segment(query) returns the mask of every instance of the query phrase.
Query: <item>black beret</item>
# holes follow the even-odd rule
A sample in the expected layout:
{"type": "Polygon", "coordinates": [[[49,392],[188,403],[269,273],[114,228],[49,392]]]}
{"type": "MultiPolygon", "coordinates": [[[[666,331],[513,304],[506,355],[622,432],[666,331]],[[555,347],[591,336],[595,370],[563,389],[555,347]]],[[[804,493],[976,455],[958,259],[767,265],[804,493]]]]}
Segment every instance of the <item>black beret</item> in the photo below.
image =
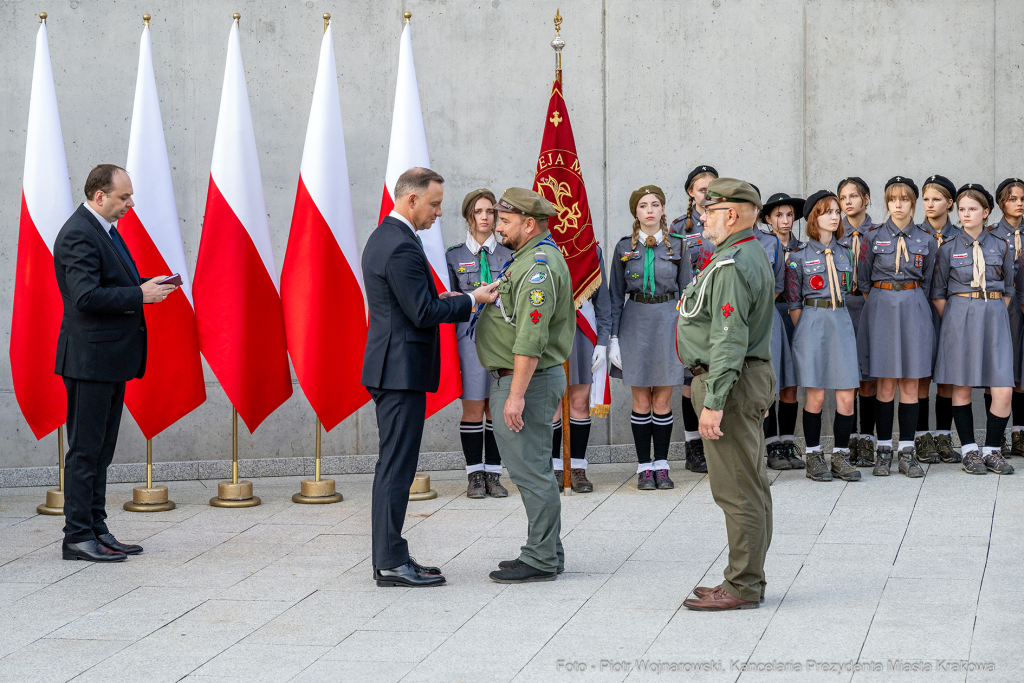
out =
{"type": "Polygon", "coordinates": [[[785,193],[777,193],[770,196],[767,202],[765,202],[762,215],[766,217],[777,207],[787,205],[792,207],[798,220],[803,214],[805,200],[798,197],[792,197],[785,193]]]}
{"type": "Polygon", "coordinates": [[[717,179],[720,175],[714,167],[706,165],[701,165],[693,169],[686,178],[685,189],[689,190],[695,177],[703,173],[712,173],[717,179]]]}
{"type": "Polygon", "coordinates": [[[838,198],[836,194],[827,190],[819,190],[807,198],[804,203],[802,212],[804,220],[808,219],[810,214],[813,210],[817,203],[823,199],[830,197],[836,199],[838,205],[838,198]]]}
{"type": "Polygon", "coordinates": [[[848,176],[840,181],[837,187],[836,193],[838,194],[841,190],[844,185],[850,182],[856,183],[863,187],[866,193],[870,195],[870,189],[864,180],[859,177],[855,176],[848,176]]]}
{"type": "Polygon", "coordinates": [[[956,194],[956,187],[949,179],[941,175],[932,175],[927,178],[922,187],[922,191],[928,184],[936,184],[946,189],[950,196],[955,198],[956,194]]]}
{"type": "Polygon", "coordinates": [[[996,193],[997,198],[1007,186],[1013,183],[1019,183],[1024,184],[1024,179],[1016,177],[1008,178],[1002,181],[998,186],[995,195],[996,193]]]}
{"type": "Polygon", "coordinates": [[[958,201],[961,194],[968,190],[974,190],[982,193],[987,200],[989,205],[988,207],[990,210],[995,208],[995,203],[993,197],[981,184],[975,183],[969,183],[960,187],[956,192],[955,196],[958,201]]]}
{"type": "Polygon", "coordinates": [[[887,191],[889,187],[895,184],[904,184],[910,187],[916,197],[920,197],[920,192],[918,187],[913,180],[905,176],[896,176],[889,179],[884,187],[887,191]]]}

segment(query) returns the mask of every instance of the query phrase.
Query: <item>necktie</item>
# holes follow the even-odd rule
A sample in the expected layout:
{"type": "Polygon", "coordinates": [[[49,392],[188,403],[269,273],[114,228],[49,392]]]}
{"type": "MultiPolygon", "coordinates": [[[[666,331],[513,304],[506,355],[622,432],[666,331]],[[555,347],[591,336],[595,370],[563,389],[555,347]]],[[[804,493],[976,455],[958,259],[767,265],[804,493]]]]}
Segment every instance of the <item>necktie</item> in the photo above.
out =
{"type": "Polygon", "coordinates": [[[971,287],[976,287],[981,289],[984,297],[986,288],[986,278],[985,274],[986,266],[983,251],[978,240],[973,240],[973,275],[971,283],[971,287]]]}
{"type": "Polygon", "coordinates": [[[414,236],[420,247],[423,248],[423,244],[421,239],[419,235],[415,233],[414,232],[414,236]]]}
{"type": "Polygon", "coordinates": [[[1021,233],[1021,229],[1017,228],[1014,232],[1014,239],[1015,259],[1019,259],[1022,248],[1021,233]]]}
{"type": "Polygon", "coordinates": [[[835,267],[832,249],[827,247],[825,250],[827,270],[828,272],[832,309],[835,310],[837,306],[837,302],[842,302],[842,296],[839,285],[839,278],[835,267]]]}
{"type": "Polygon", "coordinates": [[[647,236],[645,242],[646,252],[645,250],[644,273],[642,291],[647,291],[649,284],[650,290],[650,296],[654,296],[656,283],[655,282],[655,250],[656,242],[654,236],[647,236]]]}
{"type": "Polygon", "coordinates": [[[487,257],[487,252],[485,248],[481,247],[477,253],[481,283],[485,284],[489,284],[492,282],[492,278],[487,257]]]}
{"type": "Polygon", "coordinates": [[[909,253],[906,246],[904,233],[901,230],[898,235],[896,254],[896,268],[895,273],[899,275],[900,269],[900,258],[902,254],[904,262],[909,262],[909,253]]]}
{"type": "Polygon", "coordinates": [[[859,231],[853,230],[851,238],[852,279],[851,289],[855,291],[857,290],[857,270],[860,253],[860,235],[859,231]]]}
{"type": "Polygon", "coordinates": [[[115,227],[111,225],[109,236],[115,247],[122,258],[129,272],[135,277],[136,281],[139,281],[139,275],[135,268],[126,248],[115,227]]]}

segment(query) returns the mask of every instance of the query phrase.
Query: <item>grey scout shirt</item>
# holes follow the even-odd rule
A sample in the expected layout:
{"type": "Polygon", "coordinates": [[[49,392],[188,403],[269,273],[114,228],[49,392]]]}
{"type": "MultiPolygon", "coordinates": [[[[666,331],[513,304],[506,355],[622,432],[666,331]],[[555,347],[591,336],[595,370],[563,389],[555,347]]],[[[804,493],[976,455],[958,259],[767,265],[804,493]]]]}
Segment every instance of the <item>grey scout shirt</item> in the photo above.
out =
{"type": "MultiPolygon", "coordinates": [[[[1006,240],[1010,247],[1015,250],[1015,232],[1020,231],[1022,242],[1024,242],[1024,221],[1016,228],[1009,224],[1004,217],[994,226],[989,229],[993,234],[1006,240]]],[[[1015,252],[1013,257],[1017,258],[1018,256],[1015,252]]],[[[1024,255],[1024,250],[1022,250],[1021,255],[1024,255]]]]}
{"type": "Polygon", "coordinates": [[[775,284],[774,292],[777,295],[784,291],[785,277],[785,258],[781,243],[775,235],[755,227],[753,233],[758,242],[764,247],[774,274],[775,284]]]}
{"type": "MultiPolygon", "coordinates": [[[[449,277],[453,291],[469,293],[483,284],[480,273],[479,254],[473,254],[468,245],[464,242],[448,249],[445,256],[449,272],[449,277]]],[[[487,245],[480,246],[480,250],[484,251],[491,275],[491,280],[496,279],[502,267],[512,257],[512,251],[503,245],[495,241],[489,250],[487,245]]]]}
{"type": "Polygon", "coordinates": [[[696,208],[691,212],[692,224],[692,230],[687,234],[686,229],[686,215],[680,216],[673,221],[670,227],[670,232],[674,234],[680,239],[685,241],[686,249],[692,273],[696,275],[703,269],[713,256],[715,249],[714,244],[702,236],[704,225],[696,208]]]}
{"type": "MultiPolygon", "coordinates": [[[[610,291],[607,286],[601,286],[594,291],[589,299],[594,308],[597,330],[596,328],[597,341],[596,346],[608,346],[612,320],[610,291]]],[[[607,271],[604,263],[602,246],[596,245],[602,283],[607,283],[607,271]]]]}
{"type": "MultiPolygon", "coordinates": [[[[635,250],[631,248],[631,236],[623,237],[616,245],[610,267],[611,273],[609,287],[611,310],[611,335],[618,335],[620,321],[625,301],[631,294],[651,296],[650,288],[644,291],[644,265],[647,248],[644,244],[645,235],[641,233],[635,250]]],[[[676,299],[691,279],[690,264],[680,239],[668,237],[672,250],[670,255],[665,239],[661,239],[654,247],[654,296],[668,295],[672,299],[676,299]]]]}
{"type": "Polygon", "coordinates": [[[930,298],[930,289],[936,255],[935,240],[930,235],[912,222],[901,232],[889,218],[885,223],[870,230],[862,243],[866,245],[866,249],[862,247],[863,265],[858,267],[858,286],[862,294],[871,294],[873,282],[919,282],[925,298],[930,298]],[[900,256],[899,273],[896,272],[898,238],[902,233],[908,254],[909,261],[900,256]]]}
{"type": "MultiPolygon", "coordinates": [[[[831,302],[831,288],[827,269],[826,246],[817,240],[809,239],[806,246],[793,252],[786,268],[786,301],[790,310],[803,308],[805,299],[821,299],[831,302]]],[[[840,294],[844,303],[849,293],[852,281],[853,265],[851,251],[832,238],[828,247],[832,250],[833,261],[838,275],[840,294]]]]}
{"type": "MultiPolygon", "coordinates": [[[[860,264],[864,264],[867,245],[866,236],[874,224],[869,214],[865,213],[863,223],[855,230],[850,223],[845,215],[842,217],[843,237],[838,240],[839,244],[851,250],[851,254],[854,259],[859,259],[860,264]],[[859,254],[852,253],[853,232],[857,232],[860,242],[860,247],[859,254]]],[[[860,294],[859,286],[858,282],[854,281],[851,284],[851,293],[860,294]]],[[[858,270],[861,268],[858,264],[858,270]]]]}
{"type": "MultiPolygon", "coordinates": [[[[974,239],[966,231],[960,230],[954,239],[944,243],[939,250],[933,277],[931,291],[931,299],[946,299],[955,294],[981,291],[980,287],[972,287],[974,263],[973,246],[974,239]]],[[[1012,246],[1003,239],[983,229],[978,240],[984,255],[986,265],[985,270],[986,292],[1001,292],[1005,296],[1016,297],[1013,270],[1014,263],[1012,246]]]]}
{"type": "Polygon", "coordinates": [[[956,236],[960,232],[960,228],[951,222],[947,214],[946,222],[941,231],[941,235],[933,229],[931,224],[927,218],[918,226],[936,240],[936,246],[939,247],[943,244],[956,236]]]}

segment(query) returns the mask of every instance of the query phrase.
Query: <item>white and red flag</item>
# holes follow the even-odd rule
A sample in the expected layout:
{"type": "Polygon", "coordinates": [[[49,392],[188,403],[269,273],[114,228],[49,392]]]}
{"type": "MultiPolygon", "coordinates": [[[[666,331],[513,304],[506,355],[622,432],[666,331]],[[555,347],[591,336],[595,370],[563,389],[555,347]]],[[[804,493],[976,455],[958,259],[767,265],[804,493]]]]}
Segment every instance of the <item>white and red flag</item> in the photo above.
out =
{"type": "Polygon", "coordinates": [[[206,393],[194,313],[191,302],[192,292],[180,231],[154,75],[150,30],[146,25],[141,36],[139,64],[126,167],[133,183],[135,205],[118,223],[118,230],[128,245],[140,273],[156,275],[178,273],[183,285],[158,306],[147,307],[146,316],[149,360],[144,377],[130,382],[126,386],[125,403],[146,438],[150,439],[203,403],[206,393]]]}
{"type": "Polygon", "coordinates": [[[285,328],[243,66],[237,20],[230,29],[224,81],[212,159],[211,172],[201,240],[193,286],[193,298],[201,351],[236,409],[251,432],[293,393],[287,355],[285,328]]]}
{"type": "Polygon", "coordinates": [[[360,382],[367,332],[366,308],[353,214],[342,123],[332,31],[328,28],[323,37],[287,250],[281,274],[281,293],[289,350],[300,386],[326,430],[330,430],[371,398],[360,382]]]}
{"type": "MultiPolygon", "coordinates": [[[[401,38],[396,91],[385,183],[378,224],[394,209],[394,187],[399,175],[413,167],[430,167],[411,44],[410,24],[406,23],[401,38]]],[[[426,416],[430,416],[459,397],[462,389],[457,343],[454,324],[440,324],[441,372],[438,392],[427,394],[426,416]]],[[[450,290],[443,238],[439,219],[428,230],[418,232],[433,273],[438,293],[450,290]]]]}
{"type": "Polygon", "coordinates": [[[64,423],[66,418],[66,392],[61,378],[54,373],[57,342],[63,311],[62,299],[55,278],[52,251],[57,234],[74,209],[48,48],[46,22],[38,28],[29,109],[11,330],[10,357],[15,394],[22,412],[36,438],[41,439],[64,423]]]}

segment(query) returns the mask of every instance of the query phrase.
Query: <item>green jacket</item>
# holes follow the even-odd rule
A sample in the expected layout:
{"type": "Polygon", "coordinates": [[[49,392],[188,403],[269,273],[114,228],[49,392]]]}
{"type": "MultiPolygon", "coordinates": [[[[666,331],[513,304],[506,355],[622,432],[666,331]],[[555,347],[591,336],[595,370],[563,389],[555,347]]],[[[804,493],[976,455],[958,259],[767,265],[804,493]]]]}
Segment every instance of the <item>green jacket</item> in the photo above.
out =
{"type": "Polygon", "coordinates": [[[546,231],[530,240],[512,255],[512,260],[502,272],[497,290],[498,298],[494,305],[485,305],[476,326],[476,349],[481,365],[488,370],[513,369],[515,355],[539,357],[538,370],[564,363],[571,350],[576,326],[571,277],[566,263],[559,249],[550,238],[550,233],[546,231]]]}
{"type": "Polygon", "coordinates": [[[707,366],[705,408],[712,410],[722,410],[731,389],[739,377],[745,358],[771,360],[770,346],[774,312],[775,280],[764,249],[754,237],[751,228],[732,235],[715,250],[713,257],[703,270],[683,291],[677,325],[676,344],[679,359],[689,368],[707,366]]]}

